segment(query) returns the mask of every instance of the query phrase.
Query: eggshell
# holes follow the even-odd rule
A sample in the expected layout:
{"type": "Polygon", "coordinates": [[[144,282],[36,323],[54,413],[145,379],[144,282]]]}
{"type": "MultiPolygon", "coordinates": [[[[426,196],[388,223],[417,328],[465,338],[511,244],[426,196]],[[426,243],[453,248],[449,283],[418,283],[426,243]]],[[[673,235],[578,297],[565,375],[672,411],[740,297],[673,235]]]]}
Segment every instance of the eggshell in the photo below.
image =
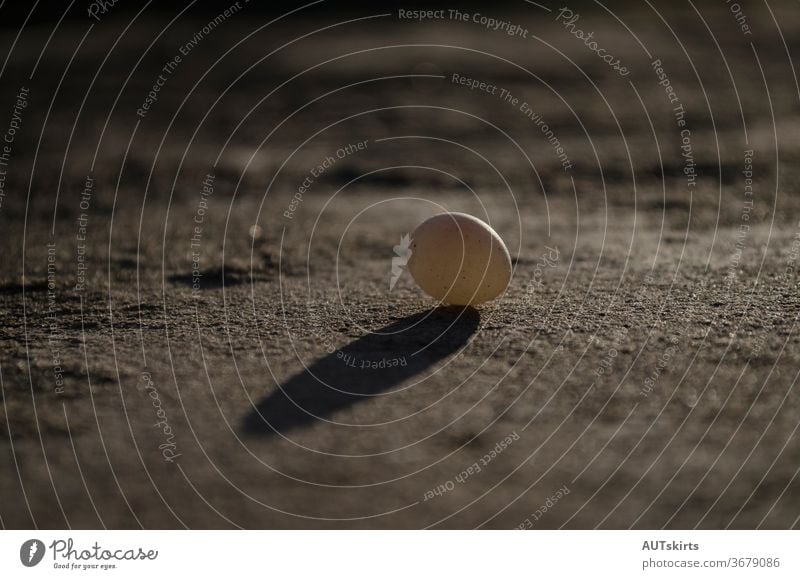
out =
{"type": "Polygon", "coordinates": [[[412,235],[411,254],[408,264],[408,269],[421,289],[431,296],[446,304],[457,305],[475,305],[493,299],[503,293],[510,281],[512,270],[510,255],[500,236],[487,224],[475,217],[464,213],[442,213],[428,219],[418,226],[412,235]]]}

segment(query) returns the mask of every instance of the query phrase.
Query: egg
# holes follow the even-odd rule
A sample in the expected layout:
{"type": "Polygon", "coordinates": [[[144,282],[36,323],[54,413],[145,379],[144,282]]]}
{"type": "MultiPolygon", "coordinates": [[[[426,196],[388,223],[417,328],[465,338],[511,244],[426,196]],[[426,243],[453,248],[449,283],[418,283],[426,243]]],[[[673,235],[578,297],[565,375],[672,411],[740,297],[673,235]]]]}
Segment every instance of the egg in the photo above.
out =
{"type": "Polygon", "coordinates": [[[511,259],[507,247],[501,238],[488,224],[473,216],[463,213],[450,212],[434,215],[419,225],[412,234],[408,270],[423,291],[446,305],[475,305],[491,300],[502,294],[510,282],[512,271],[511,259]]]}

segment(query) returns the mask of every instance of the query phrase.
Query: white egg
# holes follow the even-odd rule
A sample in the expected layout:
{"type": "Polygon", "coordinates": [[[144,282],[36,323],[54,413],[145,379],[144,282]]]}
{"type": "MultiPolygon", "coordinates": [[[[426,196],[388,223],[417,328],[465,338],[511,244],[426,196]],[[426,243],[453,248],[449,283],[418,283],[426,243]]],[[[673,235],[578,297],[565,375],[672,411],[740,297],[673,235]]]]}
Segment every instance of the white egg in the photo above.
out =
{"type": "Polygon", "coordinates": [[[493,299],[503,293],[510,281],[512,270],[510,255],[505,244],[497,233],[487,224],[475,217],[464,213],[442,213],[428,219],[418,226],[412,235],[411,254],[408,264],[408,269],[422,290],[443,303],[454,305],[474,305],[493,299]]]}

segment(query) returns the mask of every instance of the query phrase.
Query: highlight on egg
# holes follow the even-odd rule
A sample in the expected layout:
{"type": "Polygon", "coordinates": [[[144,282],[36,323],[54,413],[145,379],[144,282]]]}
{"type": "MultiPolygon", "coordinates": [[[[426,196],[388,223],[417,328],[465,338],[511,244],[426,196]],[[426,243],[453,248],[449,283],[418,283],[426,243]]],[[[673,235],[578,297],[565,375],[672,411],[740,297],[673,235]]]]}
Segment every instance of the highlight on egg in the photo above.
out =
{"type": "Polygon", "coordinates": [[[501,295],[509,284],[512,273],[511,259],[507,247],[496,231],[483,221],[469,214],[456,212],[448,212],[435,215],[421,223],[411,235],[411,255],[408,262],[408,269],[415,281],[423,291],[444,304],[453,305],[476,305],[493,299],[501,295]]]}

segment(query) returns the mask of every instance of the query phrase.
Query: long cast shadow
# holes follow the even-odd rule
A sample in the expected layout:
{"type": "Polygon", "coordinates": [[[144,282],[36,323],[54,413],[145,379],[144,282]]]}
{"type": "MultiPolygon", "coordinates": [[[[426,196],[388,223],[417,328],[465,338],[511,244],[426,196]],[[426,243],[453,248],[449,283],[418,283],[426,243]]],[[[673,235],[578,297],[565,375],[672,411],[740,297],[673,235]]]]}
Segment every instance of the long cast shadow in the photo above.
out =
{"type": "Polygon", "coordinates": [[[472,308],[441,307],[407,317],[357,340],[316,362],[291,378],[276,391],[263,400],[245,417],[243,427],[246,433],[267,435],[294,429],[328,417],[340,410],[393,388],[445,358],[466,344],[470,336],[477,330],[480,320],[479,312],[472,308]]]}

